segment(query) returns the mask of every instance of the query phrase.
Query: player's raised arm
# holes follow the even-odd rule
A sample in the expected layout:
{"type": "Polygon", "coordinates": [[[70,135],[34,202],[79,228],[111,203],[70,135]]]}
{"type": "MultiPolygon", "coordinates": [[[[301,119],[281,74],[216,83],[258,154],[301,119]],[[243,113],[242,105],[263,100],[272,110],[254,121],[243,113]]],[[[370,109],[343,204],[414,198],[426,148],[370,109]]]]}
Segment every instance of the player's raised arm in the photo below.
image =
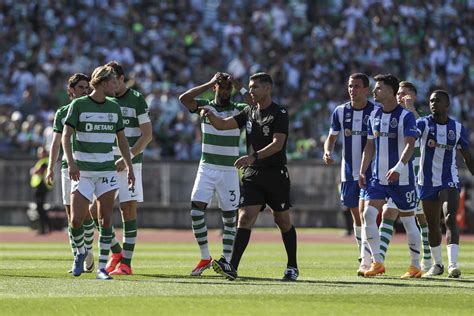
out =
{"type": "Polygon", "coordinates": [[[214,86],[222,77],[224,75],[220,72],[217,72],[209,82],[208,82],[188,90],[179,96],[179,101],[192,112],[198,111],[198,105],[195,98],[214,86]]]}

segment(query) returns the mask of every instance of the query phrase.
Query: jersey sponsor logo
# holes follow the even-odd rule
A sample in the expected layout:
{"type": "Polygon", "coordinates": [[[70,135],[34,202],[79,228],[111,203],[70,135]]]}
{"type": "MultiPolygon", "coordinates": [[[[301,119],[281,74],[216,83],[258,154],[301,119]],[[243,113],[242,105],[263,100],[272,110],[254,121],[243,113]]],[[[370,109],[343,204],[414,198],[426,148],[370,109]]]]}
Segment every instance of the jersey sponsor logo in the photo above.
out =
{"type": "Polygon", "coordinates": [[[112,131],[114,130],[114,126],[112,125],[102,124],[98,124],[86,123],[85,128],[86,132],[99,131],[112,131]]]}
{"type": "Polygon", "coordinates": [[[398,126],[398,122],[396,118],[392,118],[390,122],[390,127],[394,128],[398,126]]]}
{"type": "Polygon", "coordinates": [[[448,139],[451,140],[455,140],[455,132],[453,130],[449,130],[448,133],[448,139]]]}
{"type": "Polygon", "coordinates": [[[267,136],[265,137],[269,136],[270,130],[270,128],[266,125],[265,124],[262,128],[262,133],[263,131],[264,136],[267,136]]]}
{"type": "Polygon", "coordinates": [[[380,137],[395,138],[397,137],[397,133],[381,132],[379,132],[379,135],[380,137]]]}
{"type": "Polygon", "coordinates": [[[345,128],[344,133],[346,137],[353,136],[367,136],[367,131],[360,131],[354,130],[346,129],[345,128]]]}

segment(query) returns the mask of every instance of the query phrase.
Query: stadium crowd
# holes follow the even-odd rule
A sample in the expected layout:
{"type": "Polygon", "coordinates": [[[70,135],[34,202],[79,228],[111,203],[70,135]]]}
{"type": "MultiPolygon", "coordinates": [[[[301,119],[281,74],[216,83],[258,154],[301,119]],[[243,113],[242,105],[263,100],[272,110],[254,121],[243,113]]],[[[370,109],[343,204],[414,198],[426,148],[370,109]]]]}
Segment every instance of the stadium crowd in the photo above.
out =
{"type": "Polygon", "coordinates": [[[33,157],[37,147],[50,139],[54,110],[68,102],[65,88],[67,78],[75,72],[90,73],[97,66],[112,60],[121,62],[129,75],[129,84],[145,94],[153,124],[154,136],[145,153],[147,159],[200,159],[200,136],[198,118],[179,104],[178,95],[187,89],[203,82],[217,71],[226,71],[246,85],[250,74],[262,70],[271,74],[275,81],[274,94],[276,101],[287,106],[291,113],[291,130],[288,150],[290,159],[321,158],[323,153],[322,143],[328,131],[330,114],[337,105],[347,100],[347,76],[354,72],[364,72],[370,75],[390,72],[417,85],[420,105],[426,104],[428,93],[437,86],[446,89],[452,96],[451,115],[474,131],[474,111],[470,110],[474,100],[474,61],[473,48],[474,0],[395,1],[357,0],[239,0],[231,1],[211,0],[123,1],[119,0],[97,1],[91,0],[22,2],[7,0],[0,2],[0,73],[4,79],[0,82],[0,155],[10,157],[13,153],[33,157]]]}

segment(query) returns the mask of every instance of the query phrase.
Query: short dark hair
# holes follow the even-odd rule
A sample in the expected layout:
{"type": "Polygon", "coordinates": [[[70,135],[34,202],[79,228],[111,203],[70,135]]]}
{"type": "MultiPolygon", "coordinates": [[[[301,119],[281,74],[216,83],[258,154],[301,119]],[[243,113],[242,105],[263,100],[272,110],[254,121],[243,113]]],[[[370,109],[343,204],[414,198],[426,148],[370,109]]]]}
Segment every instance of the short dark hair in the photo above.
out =
{"type": "Polygon", "coordinates": [[[430,94],[440,94],[444,96],[446,99],[449,106],[450,104],[450,98],[448,92],[444,90],[440,89],[434,91],[430,94]]]}
{"type": "Polygon", "coordinates": [[[415,95],[417,94],[417,90],[414,84],[408,81],[402,81],[399,83],[399,87],[403,87],[408,89],[412,91],[415,95]]]}
{"type": "Polygon", "coordinates": [[[392,87],[393,93],[395,97],[397,93],[399,86],[399,79],[393,75],[391,74],[379,74],[374,77],[374,80],[378,82],[381,81],[386,85],[388,85],[392,87]]]}
{"type": "Polygon", "coordinates": [[[260,73],[256,73],[250,76],[249,80],[252,81],[258,80],[263,83],[267,83],[271,85],[271,86],[273,85],[273,81],[271,77],[268,73],[262,72],[258,72],[260,73]]]}
{"type": "Polygon", "coordinates": [[[112,67],[117,77],[124,76],[125,76],[125,74],[123,68],[118,61],[114,60],[109,62],[104,66],[108,66],[112,67]]]}
{"type": "Polygon", "coordinates": [[[362,73],[352,73],[349,78],[354,80],[358,79],[362,81],[364,88],[369,86],[370,83],[369,78],[366,74],[362,73]]]}
{"type": "Polygon", "coordinates": [[[70,88],[74,88],[80,81],[84,80],[89,83],[90,79],[88,76],[82,73],[75,73],[75,74],[71,76],[68,80],[68,87],[70,88]]]}

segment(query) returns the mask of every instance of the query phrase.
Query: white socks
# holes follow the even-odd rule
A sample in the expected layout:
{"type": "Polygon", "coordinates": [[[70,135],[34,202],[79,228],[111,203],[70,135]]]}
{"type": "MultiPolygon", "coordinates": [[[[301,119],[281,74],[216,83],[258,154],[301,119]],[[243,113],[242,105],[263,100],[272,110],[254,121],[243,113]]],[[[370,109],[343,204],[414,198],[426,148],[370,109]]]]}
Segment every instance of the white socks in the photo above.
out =
{"type": "Polygon", "coordinates": [[[421,245],[420,234],[418,228],[416,224],[415,216],[408,216],[406,217],[400,217],[400,219],[403,224],[406,231],[411,259],[411,265],[420,268],[419,257],[420,257],[421,245]]]}
{"type": "Polygon", "coordinates": [[[367,238],[367,241],[369,245],[375,261],[381,263],[384,261],[382,256],[380,253],[380,239],[379,232],[376,221],[377,220],[378,210],[374,207],[369,205],[364,208],[364,227],[367,238]]]}

